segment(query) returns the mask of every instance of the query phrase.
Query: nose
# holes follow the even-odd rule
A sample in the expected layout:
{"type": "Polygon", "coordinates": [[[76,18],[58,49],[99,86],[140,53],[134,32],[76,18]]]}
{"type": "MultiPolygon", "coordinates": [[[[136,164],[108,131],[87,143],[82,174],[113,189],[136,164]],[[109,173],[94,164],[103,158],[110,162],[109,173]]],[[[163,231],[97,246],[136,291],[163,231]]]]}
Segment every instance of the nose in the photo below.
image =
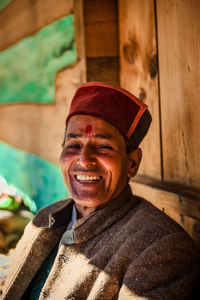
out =
{"type": "Polygon", "coordinates": [[[88,165],[92,165],[96,164],[95,155],[95,154],[91,146],[87,145],[85,145],[84,147],[83,145],[82,151],[80,153],[78,161],[81,166],[86,168],[88,165]]]}

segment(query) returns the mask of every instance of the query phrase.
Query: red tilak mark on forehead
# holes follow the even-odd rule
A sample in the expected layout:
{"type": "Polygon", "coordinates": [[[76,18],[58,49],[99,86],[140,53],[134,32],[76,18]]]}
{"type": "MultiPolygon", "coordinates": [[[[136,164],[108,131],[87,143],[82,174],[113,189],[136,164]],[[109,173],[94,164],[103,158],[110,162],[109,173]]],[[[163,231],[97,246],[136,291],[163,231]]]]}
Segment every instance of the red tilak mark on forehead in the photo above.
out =
{"type": "Polygon", "coordinates": [[[90,134],[92,130],[92,126],[90,125],[89,124],[86,128],[86,135],[90,134]]]}

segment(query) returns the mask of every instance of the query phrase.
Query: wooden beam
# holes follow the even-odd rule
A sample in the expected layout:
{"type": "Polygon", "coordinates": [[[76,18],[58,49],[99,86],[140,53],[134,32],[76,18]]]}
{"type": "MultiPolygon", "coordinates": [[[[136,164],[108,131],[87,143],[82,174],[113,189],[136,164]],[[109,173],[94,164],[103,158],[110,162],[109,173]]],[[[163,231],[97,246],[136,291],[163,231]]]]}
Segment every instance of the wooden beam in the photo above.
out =
{"type": "Polygon", "coordinates": [[[199,153],[200,145],[200,140],[199,136],[200,128],[200,107],[199,103],[200,93],[200,37],[199,31],[200,25],[200,1],[192,0],[173,0],[171,1],[157,1],[158,37],[159,61],[160,90],[163,150],[163,160],[164,180],[183,184],[192,187],[200,188],[200,157],[199,153]]]}
{"type": "Polygon", "coordinates": [[[98,23],[112,22],[116,22],[117,20],[117,1],[115,0],[84,0],[84,22],[86,25],[98,23]]]}
{"type": "Polygon", "coordinates": [[[88,57],[87,60],[87,80],[90,81],[101,81],[108,84],[112,84],[116,86],[120,85],[119,84],[119,62],[118,57],[88,57]]]}
{"type": "Polygon", "coordinates": [[[117,31],[116,22],[107,22],[103,23],[91,24],[85,26],[86,53],[88,57],[117,56],[118,56],[118,48],[117,31]]]}
{"type": "Polygon", "coordinates": [[[151,176],[158,179],[161,179],[161,165],[160,134],[159,111],[158,82],[157,50],[156,39],[155,16],[154,1],[136,0],[119,0],[119,25],[120,47],[120,80],[121,86],[132,92],[148,105],[153,119],[151,127],[147,136],[142,143],[143,157],[140,169],[139,170],[140,174],[151,176]]]}
{"type": "Polygon", "coordinates": [[[118,32],[118,17],[117,0],[84,0],[84,20],[86,57],[87,73],[87,81],[98,81],[119,86],[119,75],[118,32]]]}
{"type": "Polygon", "coordinates": [[[87,57],[118,57],[118,37],[117,14],[117,0],[84,0],[84,14],[85,32],[86,54],[87,57]]]}
{"type": "Polygon", "coordinates": [[[144,198],[149,201],[158,208],[163,211],[167,214],[184,228],[188,233],[196,242],[200,248],[200,197],[199,190],[193,190],[178,186],[171,185],[167,184],[161,184],[160,182],[147,178],[140,176],[138,176],[130,183],[133,193],[139,196],[144,198]]]}

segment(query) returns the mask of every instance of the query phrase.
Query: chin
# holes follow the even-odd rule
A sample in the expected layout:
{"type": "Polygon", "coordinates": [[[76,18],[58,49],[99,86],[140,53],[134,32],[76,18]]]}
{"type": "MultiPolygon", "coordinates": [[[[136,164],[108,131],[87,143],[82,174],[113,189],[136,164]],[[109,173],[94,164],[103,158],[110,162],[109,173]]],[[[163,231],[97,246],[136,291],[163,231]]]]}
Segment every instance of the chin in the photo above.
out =
{"type": "Polygon", "coordinates": [[[76,203],[83,206],[93,208],[100,206],[102,204],[101,202],[103,201],[97,200],[99,199],[89,198],[86,199],[82,198],[73,198],[76,203]]]}

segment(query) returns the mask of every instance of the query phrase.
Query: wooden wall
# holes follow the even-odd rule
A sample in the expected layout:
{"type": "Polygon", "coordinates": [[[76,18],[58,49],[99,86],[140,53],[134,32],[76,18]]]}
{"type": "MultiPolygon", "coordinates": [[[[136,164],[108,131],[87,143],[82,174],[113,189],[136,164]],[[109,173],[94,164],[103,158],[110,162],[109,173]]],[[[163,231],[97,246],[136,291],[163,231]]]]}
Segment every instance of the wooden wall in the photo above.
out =
{"type": "Polygon", "coordinates": [[[158,42],[159,56],[160,93],[161,109],[161,120],[162,132],[163,154],[163,175],[164,181],[168,181],[177,182],[195,188],[200,188],[200,140],[199,136],[200,130],[200,33],[200,1],[196,0],[174,0],[172,1],[157,1],[158,42]]]}
{"type": "Polygon", "coordinates": [[[200,112],[199,105],[200,87],[199,83],[200,73],[200,37],[199,33],[200,23],[200,2],[193,0],[150,1],[142,0],[119,0],[120,71],[120,84],[134,93],[148,105],[153,117],[153,122],[149,133],[142,146],[144,152],[143,163],[139,173],[155,178],[186,185],[192,188],[200,188],[200,168],[196,167],[200,164],[199,150],[200,146],[199,132],[200,126],[200,112]]]}
{"type": "Polygon", "coordinates": [[[118,11],[117,0],[100,0],[84,0],[84,18],[85,40],[86,59],[87,71],[87,81],[99,81],[108,83],[116,85],[119,85],[119,68],[118,33],[118,11]]]}
{"type": "Polygon", "coordinates": [[[200,247],[200,154],[200,141],[199,137],[200,127],[200,80],[200,2],[196,0],[172,0],[168,1],[150,0],[119,0],[119,30],[120,52],[120,84],[131,91],[148,105],[153,117],[152,125],[148,134],[141,146],[143,153],[143,160],[137,177],[132,181],[131,185],[134,192],[146,198],[177,221],[180,225],[184,227],[200,247]]]}
{"type": "Polygon", "coordinates": [[[139,170],[139,174],[147,175],[161,180],[161,160],[159,114],[158,80],[157,53],[155,19],[154,0],[149,0],[148,2],[145,0],[132,1],[128,0],[119,0],[119,24],[120,46],[120,82],[123,87],[129,90],[147,104],[152,114],[153,119],[151,127],[148,135],[142,143],[143,157],[141,166],[139,170]]]}
{"type": "Polygon", "coordinates": [[[198,153],[200,148],[200,140],[197,135],[200,130],[199,82],[200,62],[199,56],[200,42],[199,30],[200,26],[200,2],[194,0],[190,1],[184,0],[159,1],[153,0],[120,0],[116,1],[84,0],[84,13],[87,81],[103,81],[124,87],[132,92],[148,105],[153,118],[152,124],[147,136],[141,145],[143,152],[143,157],[138,176],[131,183],[133,192],[146,198],[159,208],[167,213],[189,233],[200,247],[200,167],[200,157],[198,153]]]}

